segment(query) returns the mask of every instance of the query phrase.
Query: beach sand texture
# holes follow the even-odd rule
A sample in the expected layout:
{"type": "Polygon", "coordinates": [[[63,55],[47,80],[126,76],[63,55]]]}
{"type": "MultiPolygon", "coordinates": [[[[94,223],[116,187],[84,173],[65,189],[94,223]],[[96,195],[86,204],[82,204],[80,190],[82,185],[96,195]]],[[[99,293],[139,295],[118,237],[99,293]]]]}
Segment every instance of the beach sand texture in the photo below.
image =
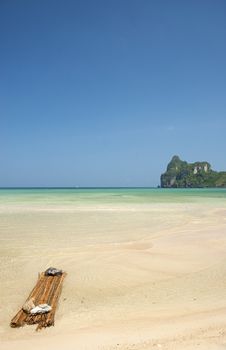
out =
{"type": "Polygon", "coordinates": [[[211,350],[226,349],[226,190],[211,191],[205,190],[182,191],[144,190],[68,191],[1,191],[0,196],[0,346],[0,350],[29,349],[80,349],[105,350],[190,349],[211,350]],[[22,305],[37,279],[38,272],[43,271],[51,265],[67,271],[58,308],[55,317],[55,326],[35,333],[35,326],[28,326],[18,329],[11,329],[9,325],[11,319],[22,305]]]}

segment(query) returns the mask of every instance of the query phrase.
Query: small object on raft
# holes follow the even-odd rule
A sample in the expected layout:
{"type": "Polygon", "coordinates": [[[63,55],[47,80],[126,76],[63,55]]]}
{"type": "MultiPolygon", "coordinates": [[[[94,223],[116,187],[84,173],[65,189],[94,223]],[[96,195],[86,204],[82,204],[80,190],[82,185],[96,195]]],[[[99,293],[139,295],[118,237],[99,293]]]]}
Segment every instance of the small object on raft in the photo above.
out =
{"type": "Polygon", "coordinates": [[[36,306],[30,310],[30,312],[32,315],[41,314],[47,313],[52,310],[52,307],[50,305],[46,304],[40,304],[36,306]]]}
{"type": "Polygon", "coordinates": [[[44,271],[40,274],[37,282],[35,286],[31,292],[23,306],[13,318],[11,321],[10,326],[14,328],[24,326],[25,324],[30,325],[37,324],[37,330],[54,325],[54,319],[57,306],[58,302],[61,292],[64,278],[66,277],[66,273],[63,270],[61,274],[53,275],[46,275],[44,271]],[[39,312],[34,313],[34,309],[39,312]],[[44,309],[42,313],[40,309],[44,309]],[[39,307],[39,309],[36,308],[39,307]]]}
{"type": "Polygon", "coordinates": [[[49,267],[45,272],[45,276],[57,276],[62,275],[63,271],[53,267],[49,267]]]}

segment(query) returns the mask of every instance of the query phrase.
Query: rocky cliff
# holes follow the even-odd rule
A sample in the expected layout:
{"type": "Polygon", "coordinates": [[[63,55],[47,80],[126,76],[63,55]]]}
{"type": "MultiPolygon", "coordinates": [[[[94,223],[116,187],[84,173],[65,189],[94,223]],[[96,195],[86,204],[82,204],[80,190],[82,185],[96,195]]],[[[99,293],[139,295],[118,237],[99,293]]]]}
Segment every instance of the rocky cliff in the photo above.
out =
{"type": "Polygon", "coordinates": [[[187,163],[186,161],[182,161],[179,157],[175,155],[169,163],[166,172],[161,175],[161,187],[176,188],[186,188],[190,187],[194,188],[211,187],[226,187],[226,172],[216,172],[211,169],[211,165],[207,162],[203,162],[187,163]]]}

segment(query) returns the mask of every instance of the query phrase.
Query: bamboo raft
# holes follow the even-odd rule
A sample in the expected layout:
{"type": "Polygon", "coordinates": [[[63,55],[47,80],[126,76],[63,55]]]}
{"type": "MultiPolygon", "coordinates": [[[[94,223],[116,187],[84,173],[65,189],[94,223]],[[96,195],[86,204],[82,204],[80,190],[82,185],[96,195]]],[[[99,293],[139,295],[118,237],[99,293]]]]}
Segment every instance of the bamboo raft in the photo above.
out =
{"type": "Polygon", "coordinates": [[[58,300],[60,296],[63,284],[63,281],[66,275],[65,271],[61,275],[53,276],[46,276],[43,271],[39,276],[38,280],[35,286],[28,297],[27,301],[33,298],[35,305],[44,303],[49,304],[52,308],[50,312],[44,314],[40,314],[34,315],[27,313],[21,308],[11,321],[10,326],[14,328],[24,326],[25,324],[29,325],[38,324],[36,330],[40,330],[44,327],[54,326],[54,318],[57,306],[58,300]]]}

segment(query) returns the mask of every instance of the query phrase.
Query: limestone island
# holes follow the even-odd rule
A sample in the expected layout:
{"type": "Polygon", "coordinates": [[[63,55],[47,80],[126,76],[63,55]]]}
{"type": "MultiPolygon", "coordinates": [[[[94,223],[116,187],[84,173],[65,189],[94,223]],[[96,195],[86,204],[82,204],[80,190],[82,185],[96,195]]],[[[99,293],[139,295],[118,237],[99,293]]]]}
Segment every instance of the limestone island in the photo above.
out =
{"type": "Polygon", "coordinates": [[[205,161],[192,163],[189,163],[180,159],[176,154],[169,163],[166,172],[161,175],[161,188],[193,188],[222,187],[226,187],[226,172],[222,171],[218,172],[211,169],[211,164],[205,161]]]}

